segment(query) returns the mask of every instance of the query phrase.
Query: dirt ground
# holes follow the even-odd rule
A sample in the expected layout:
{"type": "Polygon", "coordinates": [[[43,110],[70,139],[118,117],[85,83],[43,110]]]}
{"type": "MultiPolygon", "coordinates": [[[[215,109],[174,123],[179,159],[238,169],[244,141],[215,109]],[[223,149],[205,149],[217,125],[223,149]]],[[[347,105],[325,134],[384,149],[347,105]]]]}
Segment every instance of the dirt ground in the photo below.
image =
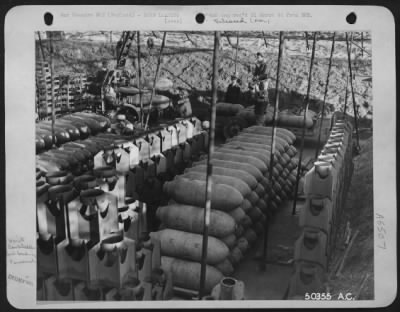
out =
{"type": "MultiPolygon", "coordinates": [[[[373,214],[373,174],[372,133],[367,130],[360,132],[360,138],[361,154],[354,159],[354,170],[350,187],[341,220],[342,220],[338,232],[345,233],[347,223],[349,223],[352,235],[358,230],[359,232],[350,250],[346,259],[340,277],[332,276],[328,283],[331,293],[336,294],[342,292],[352,293],[354,296],[358,295],[359,300],[370,300],[374,298],[374,237],[373,214]]],[[[343,234],[337,239],[336,249],[331,262],[331,270],[343,257],[345,246],[344,244],[345,238],[343,234]]]]}

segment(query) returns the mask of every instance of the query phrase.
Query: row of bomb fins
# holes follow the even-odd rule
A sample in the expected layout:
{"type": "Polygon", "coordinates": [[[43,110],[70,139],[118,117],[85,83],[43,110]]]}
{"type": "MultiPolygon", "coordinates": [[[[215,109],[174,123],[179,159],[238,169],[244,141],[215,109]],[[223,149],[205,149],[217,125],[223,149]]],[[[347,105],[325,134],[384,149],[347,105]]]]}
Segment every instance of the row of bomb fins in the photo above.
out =
{"type": "Polygon", "coordinates": [[[74,178],[69,174],[56,173],[38,177],[37,198],[38,233],[37,246],[38,300],[154,300],[169,299],[172,294],[172,283],[170,274],[161,268],[160,249],[160,242],[148,236],[146,217],[146,205],[135,200],[123,207],[119,206],[117,196],[111,192],[112,183],[88,175],[74,178]]]}
{"type": "MultiPolygon", "coordinates": [[[[195,126],[196,119],[176,121],[179,123],[190,122],[194,127],[183,127],[171,125],[166,129],[160,129],[155,132],[159,141],[159,155],[150,152],[151,146],[157,145],[157,139],[149,140],[152,144],[147,144],[140,138],[136,138],[133,145],[131,140],[110,134],[103,137],[92,137],[86,140],[89,144],[78,147],[92,151],[94,169],[90,172],[74,178],[71,173],[56,171],[49,171],[37,181],[38,193],[37,199],[39,236],[38,245],[38,262],[40,275],[50,277],[45,279],[43,284],[68,280],[84,280],[85,284],[84,290],[89,293],[109,287],[113,287],[111,291],[124,300],[138,300],[133,295],[127,296],[127,286],[133,283],[145,283],[150,277],[159,281],[160,277],[167,276],[168,272],[160,271],[160,263],[156,260],[159,253],[159,244],[157,240],[147,236],[146,204],[127,195],[138,189],[140,182],[172,170],[180,164],[185,147],[189,146],[191,152],[199,154],[204,151],[207,137],[205,131],[199,131],[195,126]],[[122,247],[123,263],[103,252],[112,249],[113,254],[122,247]],[[68,215],[58,213],[54,206],[60,206],[60,197],[64,207],[67,202],[68,215]],[[192,132],[184,135],[188,140],[184,142],[178,135],[181,129],[188,129],[192,132]],[[103,146],[103,150],[98,151],[92,145],[93,141],[103,146]],[[123,279],[130,276],[130,280],[123,279]],[[103,254],[100,260],[99,255],[103,254]]],[[[47,300],[62,300],[66,297],[54,298],[54,292],[51,297],[47,296],[47,300]]],[[[150,296],[140,293],[147,300],[150,296]]],[[[171,284],[170,278],[163,279],[171,284]]],[[[160,298],[167,298],[168,292],[160,298]]],[[[154,133],[148,133],[149,138],[154,133]]]]}
{"type": "Polygon", "coordinates": [[[304,180],[304,193],[306,197],[305,205],[301,209],[299,220],[299,224],[302,229],[301,234],[295,244],[295,268],[290,282],[288,294],[288,299],[304,299],[305,293],[325,292],[324,287],[330,256],[334,247],[337,229],[349,186],[353,169],[352,155],[353,151],[352,140],[352,126],[350,122],[344,119],[336,119],[330,133],[329,139],[324,146],[313,166],[306,174],[304,180]]]}
{"type": "MultiPolygon", "coordinates": [[[[273,169],[273,181],[268,180],[271,150],[271,128],[255,126],[243,130],[240,134],[221,146],[212,155],[212,176],[211,213],[210,217],[205,286],[205,291],[209,294],[224,276],[229,276],[234,272],[234,268],[242,259],[244,254],[263,232],[266,218],[276,211],[280,205],[293,191],[297,163],[294,158],[296,151],[293,145],[295,137],[289,130],[277,128],[275,162],[273,169]],[[269,189],[271,193],[271,206],[267,207],[269,189]]],[[[206,180],[206,158],[193,163],[192,167],[187,168],[184,173],[165,183],[163,188],[170,201],[168,205],[159,207],[156,213],[161,222],[161,230],[151,234],[161,241],[162,266],[167,270],[172,272],[174,286],[189,290],[199,290],[202,250],[206,180]]]]}

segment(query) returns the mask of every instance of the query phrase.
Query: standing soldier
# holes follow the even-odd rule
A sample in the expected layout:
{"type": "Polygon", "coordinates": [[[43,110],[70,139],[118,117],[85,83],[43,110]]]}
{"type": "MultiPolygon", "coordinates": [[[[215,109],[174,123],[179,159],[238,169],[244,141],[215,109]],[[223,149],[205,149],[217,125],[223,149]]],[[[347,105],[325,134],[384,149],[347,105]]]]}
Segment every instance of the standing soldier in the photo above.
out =
{"type": "Polygon", "coordinates": [[[241,91],[238,78],[237,73],[234,73],[231,77],[231,84],[228,86],[225,97],[225,101],[228,103],[236,104],[240,104],[241,100],[241,91]]]}
{"type": "Polygon", "coordinates": [[[262,55],[259,51],[256,56],[257,56],[256,66],[255,67],[253,81],[254,85],[254,94],[253,92],[255,102],[255,106],[254,111],[256,118],[256,125],[264,125],[266,116],[265,117],[267,107],[269,103],[268,92],[268,88],[269,80],[267,74],[267,65],[262,55]]]}
{"type": "Polygon", "coordinates": [[[178,88],[175,92],[175,109],[179,117],[188,117],[192,116],[192,109],[188,93],[182,88],[178,87],[178,88]]]}

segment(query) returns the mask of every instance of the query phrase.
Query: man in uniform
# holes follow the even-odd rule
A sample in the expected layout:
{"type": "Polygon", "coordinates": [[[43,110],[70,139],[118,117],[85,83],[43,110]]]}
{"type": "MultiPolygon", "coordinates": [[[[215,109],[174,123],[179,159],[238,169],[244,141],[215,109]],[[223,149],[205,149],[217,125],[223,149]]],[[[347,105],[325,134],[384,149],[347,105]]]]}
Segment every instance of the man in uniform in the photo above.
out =
{"type": "Polygon", "coordinates": [[[192,109],[188,93],[182,88],[178,87],[178,88],[175,92],[176,96],[175,107],[175,109],[179,117],[188,117],[192,116],[192,109]]]}
{"type": "Polygon", "coordinates": [[[258,51],[256,65],[254,71],[253,84],[251,85],[254,89],[252,90],[254,98],[255,104],[254,111],[256,118],[256,125],[264,125],[266,116],[265,117],[267,107],[269,103],[268,93],[268,89],[269,81],[267,74],[267,66],[262,54],[258,51]]]}
{"type": "Polygon", "coordinates": [[[234,73],[231,77],[231,84],[228,86],[225,97],[225,102],[235,104],[240,104],[241,100],[241,91],[238,80],[237,73],[234,73]]]}

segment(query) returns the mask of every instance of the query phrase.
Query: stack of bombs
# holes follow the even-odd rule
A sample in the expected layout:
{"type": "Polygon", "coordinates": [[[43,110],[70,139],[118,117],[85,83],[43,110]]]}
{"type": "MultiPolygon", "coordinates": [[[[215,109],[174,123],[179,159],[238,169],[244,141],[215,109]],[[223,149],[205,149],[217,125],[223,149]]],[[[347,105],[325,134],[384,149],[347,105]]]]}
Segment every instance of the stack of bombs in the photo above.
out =
{"type": "Polygon", "coordinates": [[[324,287],[330,254],[333,246],[337,227],[348,189],[353,171],[352,152],[352,124],[344,118],[336,118],[327,141],[320,153],[312,168],[306,174],[304,180],[304,191],[306,198],[305,203],[301,210],[299,218],[299,224],[302,229],[301,235],[296,242],[294,255],[295,263],[294,272],[290,282],[288,294],[288,299],[304,299],[305,293],[316,293],[325,291],[324,287]]]}
{"type": "Polygon", "coordinates": [[[159,239],[148,234],[146,202],[140,200],[141,194],[148,187],[143,187],[149,180],[158,178],[165,179],[165,175],[176,172],[185,160],[204,152],[207,141],[207,133],[201,130],[200,122],[195,118],[179,119],[159,129],[155,129],[132,138],[124,137],[109,133],[102,133],[87,139],[66,143],[59,148],[53,159],[37,160],[37,226],[38,300],[163,300],[171,298],[171,274],[161,266],[159,239]],[[78,154],[82,157],[87,155],[86,160],[75,161],[78,154]],[[80,163],[79,171],[76,163],[80,163]]]}
{"type": "MultiPolygon", "coordinates": [[[[295,137],[289,130],[278,128],[276,134],[275,164],[273,168],[273,181],[268,181],[270,160],[272,128],[253,126],[246,129],[215,150],[212,156],[212,176],[211,213],[210,217],[205,290],[209,293],[215,285],[219,283],[222,277],[232,275],[234,268],[242,259],[244,254],[257,240],[262,235],[266,218],[278,210],[281,203],[292,194],[296,176],[296,161],[292,158],[297,154],[293,144],[295,137]],[[271,193],[270,207],[266,207],[270,190],[271,193]]],[[[203,220],[205,203],[207,158],[203,157],[171,181],[165,183],[163,189],[169,199],[168,205],[159,207],[156,213],[161,222],[160,231],[151,234],[158,236],[161,242],[162,266],[172,272],[174,287],[195,291],[199,289],[202,249],[203,220]]]]}
{"type": "MultiPolygon", "coordinates": [[[[92,113],[82,112],[76,112],[78,113],[69,114],[55,120],[54,129],[54,141],[56,146],[60,146],[68,142],[85,139],[92,135],[94,135],[106,131],[110,126],[110,120],[106,117],[92,113]]],[[[43,153],[41,157],[50,156],[51,158],[51,152],[44,152],[46,151],[51,149],[53,144],[52,129],[51,121],[41,121],[36,124],[35,136],[36,138],[36,154],[43,153]]]]}
{"type": "Polygon", "coordinates": [[[240,104],[234,104],[222,102],[218,102],[220,103],[216,103],[216,116],[215,133],[222,136],[227,139],[235,135],[244,128],[248,126],[248,124],[245,118],[235,118],[238,114],[245,110],[244,106],[240,104]]]}

